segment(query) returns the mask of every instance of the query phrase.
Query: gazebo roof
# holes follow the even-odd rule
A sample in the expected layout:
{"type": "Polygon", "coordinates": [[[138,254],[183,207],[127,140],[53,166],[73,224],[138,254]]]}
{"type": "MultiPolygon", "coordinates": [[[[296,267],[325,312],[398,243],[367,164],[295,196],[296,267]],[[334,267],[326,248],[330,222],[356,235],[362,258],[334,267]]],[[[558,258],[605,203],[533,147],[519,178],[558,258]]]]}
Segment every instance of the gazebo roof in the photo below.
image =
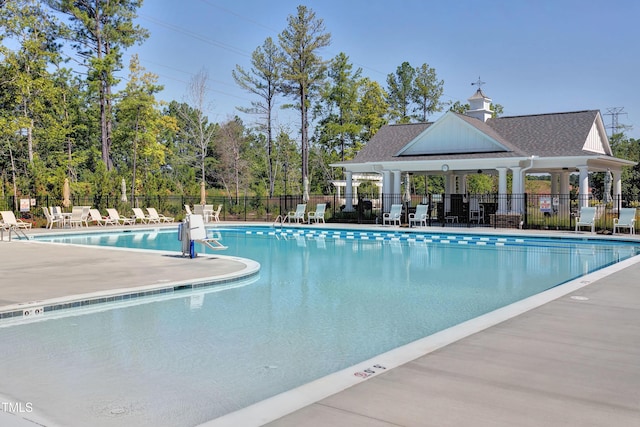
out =
{"type": "Polygon", "coordinates": [[[387,167],[394,164],[401,169],[408,170],[401,165],[408,162],[414,165],[418,162],[449,161],[463,160],[466,165],[475,160],[487,162],[493,160],[501,164],[507,164],[511,158],[514,163],[533,156],[540,159],[558,162],[560,158],[568,166],[583,164],[590,159],[619,167],[634,163],[613,157],[599,110],[582,111],[490,118],[486,122],[463,114],[448,112],[435,122],[383,126],[354,159],[333,165],[356,170],[368,169],[364,165],[383,164],[387,167]]]}

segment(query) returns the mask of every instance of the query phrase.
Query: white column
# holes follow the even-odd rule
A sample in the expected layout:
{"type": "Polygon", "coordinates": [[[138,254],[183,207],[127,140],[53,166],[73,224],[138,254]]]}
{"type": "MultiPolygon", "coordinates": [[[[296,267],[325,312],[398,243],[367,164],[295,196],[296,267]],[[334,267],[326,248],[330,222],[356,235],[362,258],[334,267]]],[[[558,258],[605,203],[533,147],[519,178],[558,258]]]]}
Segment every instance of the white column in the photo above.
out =
{"type": "Polygon", "coordinates": [[[588,166],[584,165],[578,167],[580,176],[579,181],[579,201],[578,205],[581,207],[587,207],[589,204],[589,189],[588,170],[588,166]]]}
{"type": "Polygon", "coordinates": [[[401,185],[402,179],[400,170],[394,170],[392,171],[393,177],[393,192],[394,198],[393,203],[396,204],[401,202],[401,185]]]}
{"type": "Polygon", "coordinates": [[[560,190],[559,213],[562,215],[568,215],[570,208],[570,173],[567,171],[563,171],[560,175],[560,190]]]}
{"type": "Polygon", "coordinates": [[[618,210],[622,207],[621,190],[621,171],[617,170],[612,171],[613,179],[613,185],[614,209],[618,210]]]}
{"type": "Polygon", "coordinates": [[[458,176],[452,173],[450,173],[449,178],[449,194],[458,194],[458,176]]]}
{"type": "Polygon", "coordinates": [[[559,181],[558,183],[559,178],[559,174],[557,173],[551,173],[551,187],[550,189],[551,195],[557,195],[559,192],[559,181]]]}
{"type": "Polygon", "coordinates": [[[389,170],[383,170],[382,173],[383,177],[382,186],[382,201],[384,212],[389,212],[390,210],[391,200],[390,196],[392,185],[391,187],[392,181],[391,174],[389,170]]]}
{"type": "Polygon", "coordinates": [[[347,170],[345,174],[346,176],[345,199],[345,207],[344,212],[350,212],[354,211],[352,202],[353,192],[352,172],[347,170]]]}
{"type": "Polygon", "coordinates": [[[450,172],[445,174],[444,179],[445,198],[444,199],[444,211],[447,215],[451,210],[451,199],[450,195],[452,194],[452,189],[455,177],[450,172]]]}
{"type": "Polygon", "coordinates": [[[383,195],[384,192],[383,187],[384,183],[376,182],[375,185],[377,186],[378,190],[378,195],[377,206],[375,207],[380,207],[382,203],[383,195]]]}
{"type": "Polygon", "coordinates": [[[521,167],[511,167],[512,175],[511,212],[516,213],[523,213],[523,195],[524,191],[523,187],[523,173],[521,167]]]}
{"type": "Polygon", "coordinates": [[[495,169],[498,171],[499,180],[498,189],[498,203],[497,214],[507,214],[507,168],[503,167],[499,167],[495,169]]]}

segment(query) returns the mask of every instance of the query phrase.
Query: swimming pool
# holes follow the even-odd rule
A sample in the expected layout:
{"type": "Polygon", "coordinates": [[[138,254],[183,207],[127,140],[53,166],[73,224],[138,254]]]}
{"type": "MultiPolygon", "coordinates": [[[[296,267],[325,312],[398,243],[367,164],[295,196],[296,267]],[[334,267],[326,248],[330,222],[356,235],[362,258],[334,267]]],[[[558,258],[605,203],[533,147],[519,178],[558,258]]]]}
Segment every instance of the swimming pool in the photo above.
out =
{"type": "MultiPolygon", "coordinates": [[[[32,401],[62,425],[196,425],[392,349],[638,253],[638,246],[623,242],[415,233],[358,232],[339,230],[236,228],[216,230],[229,250],[224,253],[258,260],[262,267],[259,280],[234,288],[198,290],[132,303],[90,308],[84,314],[70,309],[35,322],[0,327],[0,338],[10,353],[1,368],[3,391],[25,401],[32,401]],[[65,407],[75,409],[65,416],[65,407]]],[[[96,244],[181,251],[175,230],[143,233],[62,236],[50,240],[67,243],[96,244]]]]}

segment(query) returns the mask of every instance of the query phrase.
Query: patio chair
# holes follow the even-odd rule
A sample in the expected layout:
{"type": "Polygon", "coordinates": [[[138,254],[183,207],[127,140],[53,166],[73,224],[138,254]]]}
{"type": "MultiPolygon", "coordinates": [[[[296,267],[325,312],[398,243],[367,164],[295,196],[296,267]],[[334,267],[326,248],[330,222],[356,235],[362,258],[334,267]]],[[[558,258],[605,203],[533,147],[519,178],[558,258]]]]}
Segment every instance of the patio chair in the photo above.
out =
{"type": "Polygon", "coordinates": [[[203,210],[204,221],[206,222],[210,222],[212,218],[213,212],[213,205],[209,205],[205,204],[203,210]]]}
{"type": "Polygon", "coordinates": [[[619,212],[619,218],[614,218],[613,223],[613,234],[615,234],[617,229],[622,228],[628,228],[631,235],[635,235],[635,224],[636,208],[621,208],[619,212]]]}
{"type": "Polygon", "coordinates": [[[43,206],[42,208],[47,222],[46,228],[51,230],[54,224],[58,224],[58,227],[62,225],[63,221],[62,217],[54,217],[50,211],[48,207],[43,206]]]}
{"type": "Polygon", "coordinates": [[[185,209],[187,215],[191,215],[192,213],[190,206],[187,204],[184,205],[185,209]]]}
{"type": "Polygon", "coordinates": [[[54,219],[60,219],[60,220],[64,226],[65,224],[65,218],[63,214],[62,209],[60,206],[53,206],[49,209],[54,219]]]}
{"type": "Polygon", "coordinates": [[[399,227],[401,225],[401,221],[402,205],[400,204],[393,204],[391,207],[390,212],[383,214],[383,225],[390,224],[396,224],[396,222],[399,227]]]}
{"type": "Polygon", "coordinates": [[[295,212],[289,212],[286,217],[285,220],[286,218],[290,224],[293,220],[297,223],[302,222],[300,223],[304,223],[305,219],[306,204],[298,204],[295,212]]]}
{"type": "Polygon", "coordinates": [[[326,207],[326,203],[317,203],[315,212],[309,212],[308,215],[308,222],[310,225],[313,219],[317,224],[320,220],[321,221],[325,224],[325,219],[324,219],[326,207]]]}
{"type": "Polygon", "coordinates": [[[118,224],[117,223],[117,222],[107,217],[102,216],[99,210],[94,208],[89,210],[89,222],[100,226],[104,226],[109,224],[114,225],[118,224]]]}
{"type": "Polygon", "coordinates": [[[576,218],[575,230],[576,232],[582,227],[590,227],[593,234],[595,231],[595,225],[596,207],[582,207],[579,213],[579,217],[576,218]]]}
{"type": "Polygon", "coordinates": [[[139,222],[144,224],[149,223],[158,223],[161,221],[158,219],[154,219],[147,215],[145,215],[144,211],[140,208],[132,208],[132,210],[134,214],[134,219],[137,224],[138,220],[139,222]]]}
{"type": "Polygon", "coordinates": [[[210,221],[219,222],[220,222],[219,216],[221,212],[223,205],[221,204],[219,204],[216,210],[211,212],[210,221]]]}
{"type": "Polygon", "coordinates": [[[82,227],[83,223],[87,223],[86,224],[88,228],[88,220],[87,218],[89,213],[87,210],[87,214],[86,218],[83,214],[84,212],[84,208],[80,206],[73,206],[72,209],[71,214],[68,220],[69,225],[72,227],[82,227]]]}
{"type": "Polygon", "coordinates": [[[124,217],[119,215],[118,211],[114,208],[107,208],[108,216],[110,220],[115,221],[116,224],[121,225],[131,225],[135,224],[135,220],[132,218],[124,217]]]}
{"type": "Polygon", "coordinates": [[[409,213],[409,227],[416,223],[420,226],[424,225],[425,226],[427,225],[428,205],[426,204],[417,204],[415,213],[409,213]]]}
{"type": "Polygon", "coordinates": [[[151,221],[155,222],[157,219],[157,222],[161,222],[166,223],[175,221],[173,217],[168,217],[162,214],[158,214],[157,210],[154,208],[146,208],[149,214],[149,219],[150,223],[151,221]]]}
{"type": "Polygon", "coordinates": [[[469,222],[476,222],[479,224],[485,222],[484,213],[484,206],[479,203],[479,199],[476,197],[471,197],[469,203],[469,222]]]}

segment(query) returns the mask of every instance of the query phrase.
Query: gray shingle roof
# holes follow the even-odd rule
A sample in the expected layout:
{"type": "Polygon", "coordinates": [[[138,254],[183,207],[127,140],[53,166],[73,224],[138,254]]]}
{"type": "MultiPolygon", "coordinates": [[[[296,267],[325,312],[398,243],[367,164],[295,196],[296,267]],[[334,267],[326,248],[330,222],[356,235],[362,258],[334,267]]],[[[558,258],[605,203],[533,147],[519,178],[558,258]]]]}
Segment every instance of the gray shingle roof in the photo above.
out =
{"type": "Polygon", "coordinates": [[[408,143],[429,127],[433,123],[413,123],[415,124],[389,125],[383,126],[356,156],[351,162],[360,163],[385,160],[398,160],[395,154],[408,143]]]}
{"type": "Polygon", "coordinates": [[[525,157],[533,155],[545,157],[594,155],[582,148],[598,114],[598,110],[492,118],[485,123],[477,119],[460,114],[456,116],[506,147],[509,151],[503,152],[424,155],[398,156],[396,154],[407,144],[428,128],[433,123],[423,123],[383,126],[358,154],[353,160],[345,163],[357,163],[425,159],[455,159],[525,157]]]}
{"type": "Polygon", "coordinates": [[[487,120],[487,124],[499,134],[529,155],[537,155],[543,157],[568,156],[582,156],[593,153],[582,150],[584,144],[598,114],[597,110],[584,111],[496,118],[487,120]]]}

